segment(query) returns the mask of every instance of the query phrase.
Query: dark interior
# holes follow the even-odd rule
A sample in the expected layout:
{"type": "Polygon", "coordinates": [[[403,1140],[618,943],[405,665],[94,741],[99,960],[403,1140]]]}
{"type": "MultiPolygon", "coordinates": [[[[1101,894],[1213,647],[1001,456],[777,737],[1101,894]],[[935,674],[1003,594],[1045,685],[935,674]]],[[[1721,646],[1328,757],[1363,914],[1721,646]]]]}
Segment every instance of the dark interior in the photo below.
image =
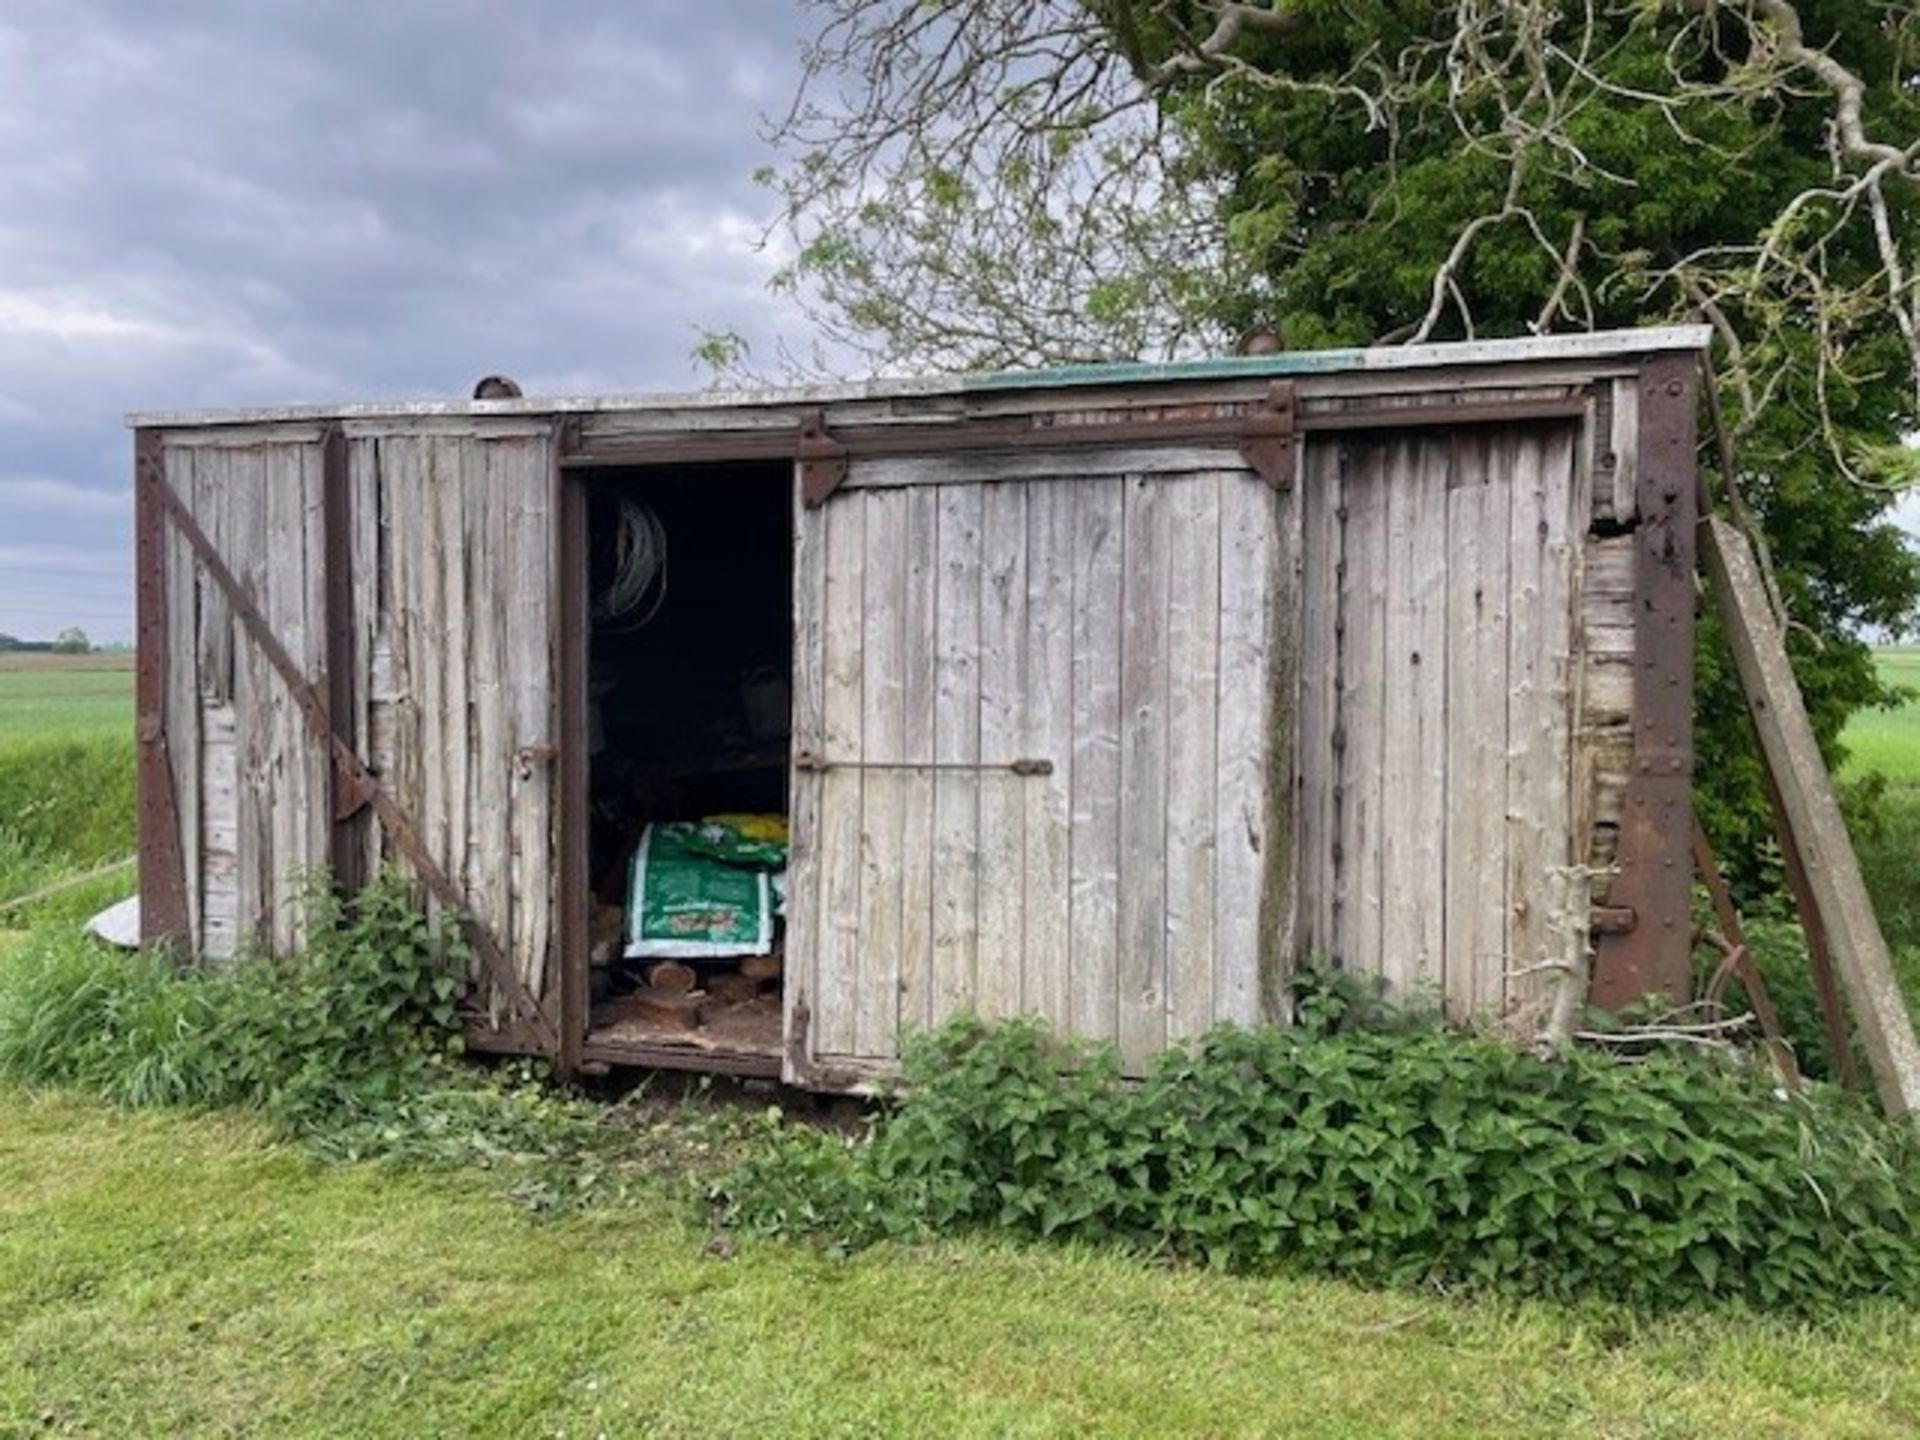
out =
{"type": "MultiPolygon", "coordinates": [[[[589,611],[591,618],[588,667],[589,795],[589,874],[594,893],[591,1033],[600,1039],[778,1053],[778,981],[767,982],[750,1015],[705,1001],[696,1028],[663,1030],[635,1019],[635,995],[648,990],[649,961],[624,959],[617,915],[626,898],[629,864],[646,825],[726,813],[786,813],[791,672],[792,468],[785,462],[648,467],[610,472],[588,482],[589,611]],[[648,543],[665,557],[654,582],[621,614],[606,613],[620,572],[620,541],[634,537],[636,501],[657,521],[648,543]]],[[[728,962],[704,958],[686,962],[699,976],[692,998],[700,1000],[728,962]]]]}

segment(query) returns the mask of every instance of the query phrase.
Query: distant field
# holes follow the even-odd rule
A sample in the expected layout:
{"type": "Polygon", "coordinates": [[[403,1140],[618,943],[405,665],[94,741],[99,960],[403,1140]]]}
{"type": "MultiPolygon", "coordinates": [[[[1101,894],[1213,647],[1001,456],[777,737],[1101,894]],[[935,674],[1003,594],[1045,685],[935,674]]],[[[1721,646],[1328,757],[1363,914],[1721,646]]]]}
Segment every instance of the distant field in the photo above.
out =
{"type": "MultiPolygon", "coordinates": [[[[1898,710],[1863,712],[1854,718],[1842,738],[1849,750],[1848,771],[1855,773],[1878,771],[1897,784],[1920,785],[1920,693],[1898,710]]],[[[1878,658],[1882,676],[1891,683],[1920,692],[1920,648],[1901,648],[1880,651],[1878,658]]]]}
{"type": "Polygon", "coordinates": [[[0,651],[0,672],[17,671],[134,671],[136,658],[133,652],[70,654],[40,652],[0,651]]]}
{"type": "Polygon", "coordinates": [[[32,738],[90,739],[100,737],[133,736],[133,657],[129,655],[60,655],[0,653],[0,742],[32,738]]]}

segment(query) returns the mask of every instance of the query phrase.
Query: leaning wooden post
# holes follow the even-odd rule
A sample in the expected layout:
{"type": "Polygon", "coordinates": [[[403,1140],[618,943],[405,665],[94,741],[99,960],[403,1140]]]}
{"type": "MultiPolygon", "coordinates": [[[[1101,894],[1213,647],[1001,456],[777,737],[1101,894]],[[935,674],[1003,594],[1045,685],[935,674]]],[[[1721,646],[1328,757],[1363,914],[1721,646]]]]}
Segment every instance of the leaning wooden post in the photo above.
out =
{"type": "Polygon", "coordinates": [[[1764,762],[1773,775],[1861,1035],[1883,1107],[1890,1116],[1920,1115],[1920,1048],[1808,717],[1748,539],[1728,521],[1709,516],[1702,525],[1703,554],[1723,623],[1761,743],[1764,762]]]}

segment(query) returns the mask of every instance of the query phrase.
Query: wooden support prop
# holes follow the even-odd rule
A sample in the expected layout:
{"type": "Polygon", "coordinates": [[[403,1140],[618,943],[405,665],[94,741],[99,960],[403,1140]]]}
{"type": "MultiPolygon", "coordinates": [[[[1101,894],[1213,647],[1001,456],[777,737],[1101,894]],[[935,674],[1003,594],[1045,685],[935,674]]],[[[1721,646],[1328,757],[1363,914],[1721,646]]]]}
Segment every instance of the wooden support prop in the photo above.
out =
{"type": "Polygon", "coordinates": [[[1895,1118],[1920,1112],[1920,1049],[1848,835],[1778,629],[1771,614],[1756,558],[1745,536],[1729,522],[1711,516],[1702,527],[1704,554],[1716,601],[1760,740],[1764,762],[1773,775],[1859,1029],[1884,1109],[1895,1118]]]}
{"type": "Polygon", "coordinates": [[[351,746],[333,730],[326,703],[271,628],[247,589],[240,583],[189,510],[160,474],[150,477],[151,491],[168,519],[189,543],[207,574],[222,591],[236,617],[286,685],[310,730],[330,749],[334,766],[362,793],[391,838],[406,855],[422,881],[441,903],[459,917],[464,933],[490,977],[550,1055],[558,1045],[554,1027],[517,972],[496,937],[471,912],[465,896],[431,856],[410,819],[390,797],[351,746]]]}
{"type": "MultiPolygon", "coordinates": [[[[1782,850],[1784,873],[1801,925],[1835,1074],[1844,1088],[1859,1087],[1858,1069],[1817,899],[1812,890],[1780,793],[1771,770],[1763,763],[1762,774],[1776,833],[1782,850]]],[[[1754,740],[1759,743],[1757,727],[1754,740]]]]}

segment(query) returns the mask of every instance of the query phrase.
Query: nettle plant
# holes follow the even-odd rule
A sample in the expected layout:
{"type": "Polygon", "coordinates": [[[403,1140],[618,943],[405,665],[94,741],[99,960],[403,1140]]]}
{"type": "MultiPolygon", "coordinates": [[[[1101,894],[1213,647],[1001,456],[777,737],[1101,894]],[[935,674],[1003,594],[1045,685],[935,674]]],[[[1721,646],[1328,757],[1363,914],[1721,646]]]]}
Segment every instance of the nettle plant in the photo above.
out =
{"type": "Polygon", "coordinates": [[[1629,1065],[1589,1052],[1548,1061],[1495,1042],[1404,1023],[1391,1032],[1341,1026],[1351,1010],[1315,991],[1302,1011],[1336,1012],[1336,1024],[1287,1031],[1223,1028],[1162,1058],[1142,1083],[1123,1083],[1112,1051],[1059,1039],[1037,1023],[957,1023],[909,1048],[903,1090],[858,1142],[797,1130],[729,1176],[713,1193],[721,1215],[747,1232],[815,1234],[841,1246],[987,1226],[1025,1237],[1089,1241],[1238,1271],[1317,1271],[1377,1284],[1475,1288],[1554,1297],[1598,1296],[1652,1308],[1722,1298],[1775,1309],[1818,1310],[1858,1296],[1920,1294],[1920,1168],[1908,1136],[1839,1096],[1781,1100],[1750,1067],[1689,1057],[1660,1057],[1629,1065]]]}
{"type": "Polygon", "coordinates": [[[226,999],[226,1033],[214,1046],[227,1093],[268,1108],[295,1122],[392,1100],[417,1088],[436,1061],[460,1048],[458,1005],[465,988],[469,954],[456,925],[431,923],[405,877],[389,870],[349,900],[340,897],[323,874],[309,879],[306,904],[306,945],[292,955],[250,957],[235,968],[226,999]]]}

